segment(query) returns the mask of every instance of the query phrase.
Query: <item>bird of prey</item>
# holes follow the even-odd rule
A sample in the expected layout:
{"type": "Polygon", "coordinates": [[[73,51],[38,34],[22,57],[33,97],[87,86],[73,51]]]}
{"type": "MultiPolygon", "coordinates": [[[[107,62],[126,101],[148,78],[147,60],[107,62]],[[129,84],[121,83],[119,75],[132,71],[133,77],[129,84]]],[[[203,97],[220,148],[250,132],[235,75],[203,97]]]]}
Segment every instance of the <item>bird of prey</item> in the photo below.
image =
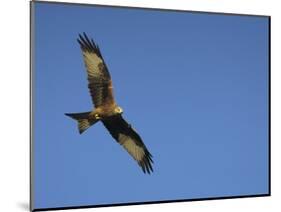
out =
{"type": "Polygon", "coordinates": [[[125,148],[128,153],[134,158],[142,169],[144,173],[149,173],[153,172],[152,163],[153,163],[152,156],[146,147],[138,133],[126,121],[122,116],[123,111],[121,107],[117,105],[114,99],[112,82],[111,77],[98,45],[96,45],[92,38],[91,41],[84,32],[83,35],[79,34],[79,38],[77,40],[80,45],[88,77],[88,86],[94,106],[92,111],[80,113],[67,113],[65,114],[78,122],[78,128],[80,134],[99,121],[101,121],[114,139],[125,148]]]}

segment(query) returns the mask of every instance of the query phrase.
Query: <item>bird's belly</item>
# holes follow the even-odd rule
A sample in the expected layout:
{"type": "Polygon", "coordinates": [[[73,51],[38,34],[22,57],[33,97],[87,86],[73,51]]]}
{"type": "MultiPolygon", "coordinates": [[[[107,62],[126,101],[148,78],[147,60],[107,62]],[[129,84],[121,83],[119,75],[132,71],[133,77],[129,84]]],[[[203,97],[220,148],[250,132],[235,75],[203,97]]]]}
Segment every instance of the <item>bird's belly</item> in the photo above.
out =
{"type": "Polygon", "coordinates": [[[108,107],[104,107],[102,108],[97,108],[91,112],[90,117],[97,118],[97,117],[101,119],[105,119],[111,116],[115,115],[114,111],[115,110],[110,107],[106,108],[108,107]]]}

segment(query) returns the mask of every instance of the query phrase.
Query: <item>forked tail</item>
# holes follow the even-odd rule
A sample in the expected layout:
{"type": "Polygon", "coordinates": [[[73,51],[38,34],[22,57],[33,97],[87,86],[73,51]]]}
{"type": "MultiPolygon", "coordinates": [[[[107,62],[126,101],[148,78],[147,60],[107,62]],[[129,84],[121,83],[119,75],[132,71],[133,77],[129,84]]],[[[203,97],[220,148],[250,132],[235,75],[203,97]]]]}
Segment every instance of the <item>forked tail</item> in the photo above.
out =
{"type": "Polygon", "coordinates": [[[91,126],[97,122],[99,120],[90,118],[89,120],[89,116],[90,112],[85,112],[83,113],[65,113],[65,115],[70,117],[78,122],[78,127],[80,135],[81,134],[91,126]]]}

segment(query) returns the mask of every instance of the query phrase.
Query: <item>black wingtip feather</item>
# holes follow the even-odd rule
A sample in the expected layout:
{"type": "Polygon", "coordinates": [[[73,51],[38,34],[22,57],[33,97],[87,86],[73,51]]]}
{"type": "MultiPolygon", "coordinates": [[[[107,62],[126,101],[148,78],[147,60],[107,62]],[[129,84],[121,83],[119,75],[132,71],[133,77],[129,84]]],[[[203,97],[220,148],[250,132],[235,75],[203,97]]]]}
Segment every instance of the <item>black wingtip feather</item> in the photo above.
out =
{"type": "Polygon", "coordinates": [[[82,44],[82,46],[81,46],[83,50],[86,50],[90,52],[92,51],[95,52],[95,49],[91,48],[91,47],[83,37],[80,33],[79,36],[79,37],[82,44]]]}
{"type": "MultiPolygon", "coordinates": [[[[148,166],[149,166],[149,168],[150,168],[151,172],[153,172],[153,169],[151,163],[148,161],[148,166]]],[[[148,159],[149,160],[149,159],[148,159]]]]}
{"type": "Polygon", "coordinates": [[[143,172],[146,173],[146,171],[144,166],[141,162],[139,165],[141,166],[143,172]]]}
{"type": "Polygon", "coordinates": [[[146,158],[145,166],[148,174],[150,174],[150,170],[149,165],[147,160],[146,158]]]}
{"type": "Polygon", "coordinates": [[[79,38],[77,40],[80,45],[81,49],[84,51],[92,52],[97,54],[98,56],[102,58],[100,50],[98,46],[91,37],[91,39],[89,39],[89,38],[85,32],[83,32],[83,34],[78,33],[79,38]]]}
{"type": "Polygon", "coordinates": [[[95,43],[93,39],[91,39],[91,41],[95,47],[96,45],[97,49],[98,47],[95,43]]]}
{"type": "Polygon", "coordinates": [[[90,40],[86,34],[85,31],[83,34],[88,44],[91,48],[95,49],[96,47],[95,43],[90,41],[90,40]]]}
{"type": "Polygon", "coordinates": [[[148,156],[147,156],[150,162],[153,163],[154,163],[153,158],[152,160],[152,156],[148,151],[148,156]]]}
{"type": "Polygon", "coordinates": [[[150,174],[154,171],[151,163],[153,163],[153,162],[151,158],[152,155],[147,151],[146,152],[146,153],[145,157],[142,159],[143,160],[139,162],[139,164],[145,174],[146,173],[150,174]]]}
{"type": "Polygon", "coordinates": [[[83,44],[78,38],[77,41],[80,45],[81,49],[83,45],[83,44]]]}

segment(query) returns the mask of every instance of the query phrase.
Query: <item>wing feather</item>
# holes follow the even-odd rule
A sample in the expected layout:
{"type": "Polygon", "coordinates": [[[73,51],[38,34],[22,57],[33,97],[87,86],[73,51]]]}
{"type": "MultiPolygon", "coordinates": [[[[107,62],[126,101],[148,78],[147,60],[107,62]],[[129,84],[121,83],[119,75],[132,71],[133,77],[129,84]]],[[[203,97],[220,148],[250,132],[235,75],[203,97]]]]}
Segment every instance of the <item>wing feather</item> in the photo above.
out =
{"type": "Polygon", "coordinates": [[[123,119],[121,115],[116,115],[102,121],[104,125],[108,130],[112,136],[119,144],[123,146],[128,153],[136,160],[138,164],[142,169],[144,173],[149,173],[153,172],[152,163],[153,163],[152,156],[146,147],[141,138],[135,130],[123,119]]]}
{"type": "Polygon", "coordinates": [[[87,71],[88,79],[88,88],[89,88],[93,103],[96,108],[104,104],[110,104],[114,103],[113,89],[110,74],[104,61],[99,48],[92,39],[90,40],[84,32],[83,36],[79,34],[79,39],[76,39],[80,45],[82,52],[85,65],[87,71]]]}

